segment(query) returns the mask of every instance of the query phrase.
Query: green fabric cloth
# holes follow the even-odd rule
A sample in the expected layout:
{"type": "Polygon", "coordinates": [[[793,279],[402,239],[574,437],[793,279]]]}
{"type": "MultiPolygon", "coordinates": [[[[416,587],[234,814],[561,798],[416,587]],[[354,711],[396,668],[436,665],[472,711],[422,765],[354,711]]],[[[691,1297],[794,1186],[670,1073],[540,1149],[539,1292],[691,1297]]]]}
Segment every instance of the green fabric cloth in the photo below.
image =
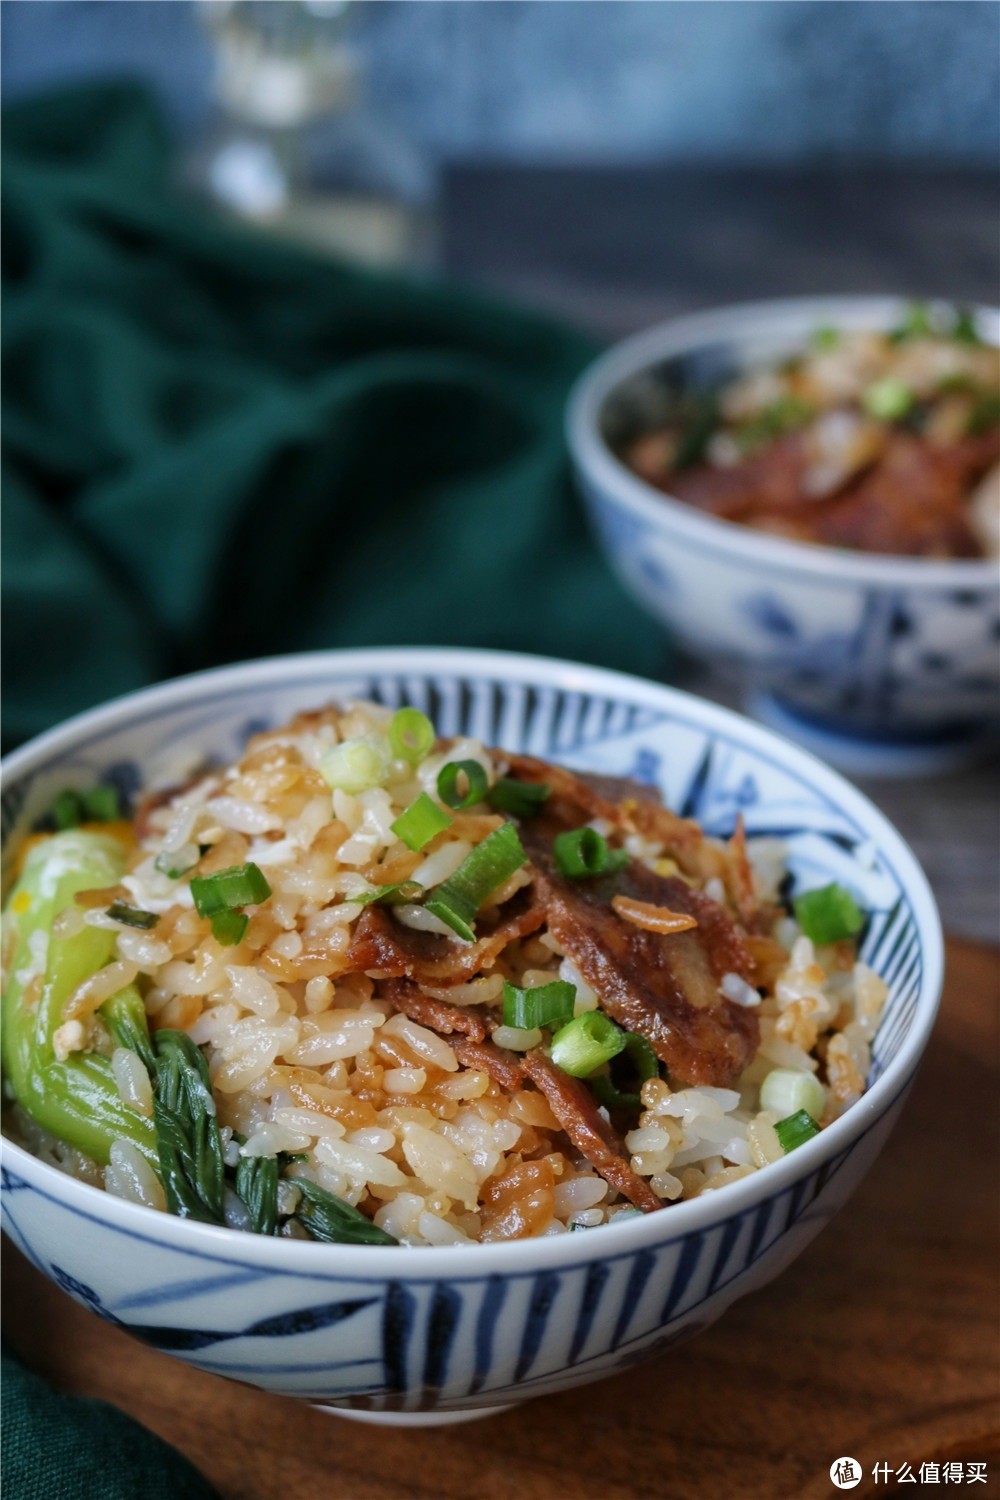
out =
{"type": "MultiPolygon", "coordinates": [[[[4,734],[10,745],[88,706],[163,677],[231,660],[307,648],[385,644],[464,644],[531,650],[642,671],[656,670],[661,652],[657,633],[618,589],[590,540],[569,486],[561,423],[567,386],[595,351],[587,339],[536,316],[451,287],[364,274],[228,227],[179,199],[168,184],[168,141],[151,101],[132,87],[88,87],[17,105],[4,116],[4,734]]],[[[111,1407],[56,1395],[11,1360],[4,1375],[4,1481],[10,1500],[162,1500],[209,1496],[209,1490],[182,1458],[111,1407]]]]}
{"type": "Polygon", "coordinates": [[[227,225],[179,198],[168,181],[169,143],[147,96],[129,86],[89,86],[10,107],[4,118],[5,735],[11,744],[87,707],[157,679],[219,663],[300,649],[385,644],[474,645],[535,651],[645,672],[656,671],[662,650],[657,632],[622,593],[593,545],[568,481],[561,417],[569,383],[595,352],[589,339],[543,318],[451,286],[360,272],[227,225]]]}
{"type": "Polygon", "coordinates": [[[108,1403],[57,1394],[4,1350],[2,1362],[3,1416],[2,1448],[3,1492],[6,1500],[217,1500],[216,1492],[178,1452],[108,1403]]]}

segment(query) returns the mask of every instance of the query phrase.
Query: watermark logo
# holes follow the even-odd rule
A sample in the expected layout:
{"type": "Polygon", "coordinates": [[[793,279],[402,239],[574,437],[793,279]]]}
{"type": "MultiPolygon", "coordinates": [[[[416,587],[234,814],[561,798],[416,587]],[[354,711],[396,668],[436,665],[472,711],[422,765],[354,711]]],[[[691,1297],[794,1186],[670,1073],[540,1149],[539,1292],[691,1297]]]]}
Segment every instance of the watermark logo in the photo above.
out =
{"type": "Polygon", "coordinates": [[[860,1482],[863,1476],[863,1471],[860,1463],[852,1458],[848,1457],[841,1457],[834,1461],[830,1468],[830,1478],[835,1487],[842,1490],[849,1490],[855,1488],[860,1482]]]}

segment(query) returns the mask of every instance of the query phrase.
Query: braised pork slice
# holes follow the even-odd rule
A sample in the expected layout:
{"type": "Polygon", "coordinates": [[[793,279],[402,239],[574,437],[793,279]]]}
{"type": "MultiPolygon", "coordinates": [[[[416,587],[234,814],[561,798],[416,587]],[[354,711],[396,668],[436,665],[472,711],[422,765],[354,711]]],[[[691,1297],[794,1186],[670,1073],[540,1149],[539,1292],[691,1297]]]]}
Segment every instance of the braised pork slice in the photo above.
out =
{"type": "Polygon", "coordinates": [[[675,1078],[686,1083],[725,1086],[733,1082],[752,1059],[760,1039],[755,1012],[730,1002],[721,993],[718,982],[729,972],[750,980],[754,966],[744,938],[723,906],[675,877],[661,877],[635,860],[614,876],[570,881],[559,874],[551,854],[551,826],[541,821],[523,826],[522,836],[536,870],[536,882],[546,905],[548,929],[600,998],[602,1008],[626,1029],[646,1037],[675,1078]],[[646,930],[620,917],[611,905],[616,895],[695,917],[697,928],[667,935],[646,930]]]}
{"type": "MultiPolygon", "coordinates": [[[[499,908],[499,920],[492,930],[485,931],[471,944],[433,933],[416,931],[397,921],[388,910],[375,906],[367,907],[357,922],[349,951],[349,959],[353,967],[379,978],[408,978],[427,985],[446,986],[467,981],[489,967],[508,944],[539,929],[545,920],[545,907],[532,887],[525,887],[499,908]]],[[[482,931],[483,922],[478,921],[477,932],[482,931]]]]}
{"type": "Polygon", "coordinates": [[[600,1112],[594,1096],[582,1081],[564,1072],[539,1050],[523,1054],[522,1067],[524,1073],[542,1092],[554,1114],[574,1145],[600,1175],[639,1208],[648,1211],[661,1208],[663,1203],[648,1182],[632,1171],[626,1147],[616,1132],[600,1112]]]}

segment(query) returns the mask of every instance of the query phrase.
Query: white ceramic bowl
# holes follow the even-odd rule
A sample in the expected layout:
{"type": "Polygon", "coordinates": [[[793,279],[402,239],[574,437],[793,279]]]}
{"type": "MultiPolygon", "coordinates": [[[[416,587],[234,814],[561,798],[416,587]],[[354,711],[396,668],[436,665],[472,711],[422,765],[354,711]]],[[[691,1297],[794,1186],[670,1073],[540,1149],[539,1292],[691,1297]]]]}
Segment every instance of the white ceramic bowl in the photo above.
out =
{"type": "Polygon", "coordinates": [[[131,789],[188,750],[230,759],[253,729],[282,722],[297,710],[348,696],[412,702],[432,715],[443,734],[466,732],[492,743],[659,784],[672,805],[724,834],[741,810],[750,833],[777,833],[788,840],[792,878],[808,886],[834,879],[851,883],[871,914],[862,953],[890,985],[890,1000],[874,1046],[870,1090],[844,1117],[777,1164],[717,1192],[605,1228],[528,1241],[456,1248],[350,1247],[261,1237],[174,1218],[123,1201],[64,1175],[6,1140],[3,1152],[3,1227],[34,1265],[78,1300],[145,1341],[201,1368],[377,1421],[450,1421],[597,1379],[712,1324],[731,1302],[771,1280],[818,1233],[864,1176],[896,1120],[934,1020],[942,977],[942,939],[933,897],[912,855],[885,819],[856,791],[810,756],[737,716],[678,692],[611,672],[543,659],[473,651],[377,650],[278,658],[191,677],[118,700],[43,736],[11,756],[5,768],[4,837],[10,852],[60,788],[106,776],[131,789]]]}
{"type": "MultiPolygon", "coordinates": [[[[692,652],[737,672],[753,689],[767,694],[771,721],[798,733],[851,770],[932,766],[939,757],[989,735],[1000,705],[1000,567],[992,560],[938,561],[866,554],[793,542],[704,514],[646,484],[617,457],[611,444],[657,403],[668,381],[704,387],[740,370],[801,350],[817,327],[886,328],[898,325],[906,304],[891,298],[826,297],[757,303],[678,318],[617,345],[593,364],[575,387],[568,409],[568,437],[577,479],[595,531],[613,567],[632,594],[692,652]]],[[[980,308],[976,315],[981,338],[1000,343],[1000,314],[980,308]]]]}

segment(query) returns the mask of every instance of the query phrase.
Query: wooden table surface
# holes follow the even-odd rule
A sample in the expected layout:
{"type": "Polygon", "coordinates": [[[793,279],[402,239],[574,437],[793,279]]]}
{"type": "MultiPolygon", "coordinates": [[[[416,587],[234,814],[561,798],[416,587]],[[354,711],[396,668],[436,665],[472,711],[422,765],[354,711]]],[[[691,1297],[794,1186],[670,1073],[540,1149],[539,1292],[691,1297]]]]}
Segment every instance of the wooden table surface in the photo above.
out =
{"type": "Polygon", "coordinates": [[[874,1464],[987,1461],[990,1482],[970,1495],[1000,1494],[997,1183],[998,1011],[1000,954],[953,940],[942,1016],[895,1136],[850,1204],[776,1283],[732,1308],[714,1329],[627,1374],[467,1425],[419,1432],[364,1426],[192,1370],[94,1318],[41,1278],[5,1243],[5,1328],[15,1352],[61,1388],[111,1400],[184,1451],[229,1500],[495,1500],[511,1494],[529,1500],[820,1500],[836,1493],[828,1477],[831,1461],[846,1454],[863,1463],[867,1475],[856,1496],[925,1494],[927,1487],[872,1481],[874,1464]]]}

